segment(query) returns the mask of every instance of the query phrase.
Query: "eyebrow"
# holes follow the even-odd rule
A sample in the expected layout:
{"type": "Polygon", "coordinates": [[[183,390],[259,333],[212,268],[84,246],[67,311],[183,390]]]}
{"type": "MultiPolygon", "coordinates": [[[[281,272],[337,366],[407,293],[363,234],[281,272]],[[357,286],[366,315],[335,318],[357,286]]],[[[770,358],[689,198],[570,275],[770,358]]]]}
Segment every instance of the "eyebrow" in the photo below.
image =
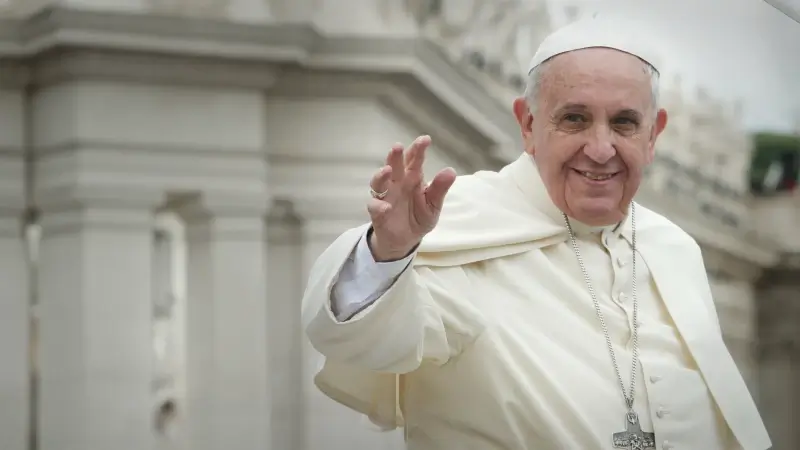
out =
{"type": "MultiPolygon", "coordinates": [[[[587,105],[579,103],[567,103],[554,111],[554,115],[558,115],[567,112],[585,112],[589,111],[589,107],[587,105]]],[[[640,118],[644,116],[642,113],[634,109],[630,108],[623,108],[615,113],[613,116],[624,116],[640,118]]]]}

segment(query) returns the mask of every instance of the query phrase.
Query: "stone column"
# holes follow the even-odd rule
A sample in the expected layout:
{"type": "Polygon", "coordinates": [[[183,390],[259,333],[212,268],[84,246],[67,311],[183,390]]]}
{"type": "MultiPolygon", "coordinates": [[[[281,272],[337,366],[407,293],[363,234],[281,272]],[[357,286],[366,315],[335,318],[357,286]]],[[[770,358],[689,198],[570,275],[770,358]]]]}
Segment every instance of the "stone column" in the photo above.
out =
{"type": "Polygon", "coordinates": [[[189,431],[189,449],[238,450],[269,449],[270,423],[267,369],[268,348],[265,273],[265,230],[264,217],[266,200],[258,195],[249,205],[242,205],[244,194],[235,198],[194,201],[180,206],[178,210],[186,223],[188,247],[187,334],[187,420],[189,431]]]}
{"type": "Polygon", "coordinates": [[[800,305],[797,301],[800,296],[800,265],[768,270],[759,282],[757,288],[757,294],[759,310],[759,350],[758,355],[760,371],[760,410],[776,450],[800,448],[800,430],[797,426],[797,418],[800,413],[800,325],[800,305]]]}
{"type": "Polygon", "coordinates": [[[79,201],[43,201],[39,286],[40,298],[40,450],[88,450],[114,448],[120,450],[148,450],[153,448],[152,396],[151,281],[153,203],[147,198],[133,198],[98,190],[97,194],[112,201],[83,197],[79,201]]]}
{"type": "Polygon", "coordinates": [[[29,290],[25,251],[21,231],[22,217],[25,206],[25,176],[24,153],[26,149],[26,100],[23,91],[17,86],[12,88],[6,85],[10,78],[14,78],[14,71],[4,66],[0,89],[0,112],[3,118],[0,122],[0,365],[0,446],[2,450],[25,450],[28,436],[29,408],[29,309],[29,290]]]}
{"type": "Polygon", "coordinates": [[[0,447],[4,450],[25,450],[29,428],[29,354],[29,292],[25,250],[21,236],[21,208],[9,209],[6,215],[0,209],[0,360],[2,364],[0,371],[0,447]]]}
{"type": "Polygon", "coordinates": [[[22,239],[22,217],[25,206],[25,152],[28,146],[26,131],[27,126],[26,99],[25,93],[17,83],[17,70],[10,64],[3,64],[0,79],[0,113],[4,119],[0,121],[0,365],[0,447],[4,450],[25,450],[28,436],[30,384],[28,362],[30,346],[28,340],[29,327],[28,306],[30,301],[25,249],[22,239]]]}
{"type": "Polygon", "coordinates": [[[295,211],[291,202],[279,200],[273,203],[268,216],[268,227],[267,278],[270,289],[268,296],[268,332],[270,363],[270,384],[272,404],[272,449],[305,449],[304,394],[306,385],[303,381],[303,345],[304,335],[301,322],[301,301],[305,281],[303,277],[303,240],[302,221],[295,211]]]}

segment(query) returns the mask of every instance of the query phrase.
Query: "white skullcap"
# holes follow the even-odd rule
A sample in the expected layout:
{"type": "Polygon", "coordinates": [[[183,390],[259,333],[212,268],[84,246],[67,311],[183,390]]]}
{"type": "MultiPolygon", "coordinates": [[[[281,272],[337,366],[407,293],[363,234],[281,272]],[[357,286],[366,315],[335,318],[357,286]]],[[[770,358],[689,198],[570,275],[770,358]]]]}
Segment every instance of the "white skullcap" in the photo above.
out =
{"type": "Polygon", "coordinates": [[[575,50],[598,47],[602,47],[614,49],[634,55],[648,63],[658,71],[658,58],[654,48],[648,44],[647,39],[650,35],[647,31],[641,30],[631,21],[611,16],[596,15],[590,18],[581,19],[556,30],[546,37],[539,46],[529,65],[528,73],[545,61],[557,55],[575,50]]]}

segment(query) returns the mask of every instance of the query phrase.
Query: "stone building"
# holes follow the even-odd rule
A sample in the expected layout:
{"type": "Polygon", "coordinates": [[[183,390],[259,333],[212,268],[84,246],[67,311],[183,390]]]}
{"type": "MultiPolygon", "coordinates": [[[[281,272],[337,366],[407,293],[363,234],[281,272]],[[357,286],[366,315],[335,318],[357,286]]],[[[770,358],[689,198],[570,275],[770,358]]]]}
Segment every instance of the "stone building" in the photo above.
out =
{"type": "MultiPolygon", "coordinates": [[[[508,107],[521,86],[519,62],[558,17],[570,21],[578,10],[555,11],[546,2],[526,7],[514,0],[469,2],[470,8],[455,9],[451,0],[3,0],[0,31],[0,229],[0,446],[4,450],[186,449],[191,450],[312,450],[330,448],[401,449],[399,434],[374,432],[358,417],[322,397],[310,383],[320,361],[302,337],[299,302],[309,264],[342,230],[365,221],[366,179],[382,161],[388,145],[428,133],[436,144],[428,161],[431,171],[448,164],[462,173],[501,166],[518,155],[517,129],[508,107]]],[[[792,419],[800,394],[795,366],[798,357],[797,294],[799,197],[752,201],[744,188],[748,143],[733,111],[702,95],[691,99],[666,95],[677,125],[664,140],[640,201],[676,220],[703,246],[727,342],[758,399],[778,449],[799,448],[800,438],[792,419]]]]}

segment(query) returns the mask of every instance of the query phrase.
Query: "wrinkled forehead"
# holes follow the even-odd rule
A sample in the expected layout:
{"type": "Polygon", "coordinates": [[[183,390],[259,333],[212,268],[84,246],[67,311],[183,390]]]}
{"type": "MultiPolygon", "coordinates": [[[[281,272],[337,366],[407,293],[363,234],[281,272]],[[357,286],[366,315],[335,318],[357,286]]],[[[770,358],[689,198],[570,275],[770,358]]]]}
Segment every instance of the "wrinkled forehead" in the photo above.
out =
{"type": "Polygon", "coordinates": [[[599,107],[606,109],[632,109],[642,112],[652,106],[652,81],[648,63],[631,54],[613,49],[600,47],[577,50],[557,55],[547,61],[546,69],[541,74],[541,86],[542,100],[551,106],[557,107],[561,104],[582,104],[588,108],[599,107]]]}
{"type": "Polygon", "coordinates": [[[593,47],[568,52],[557,55],[545,61],[548,70],[542,72],[542,76],[553,75],[567,78],[577,76],[593,76],[601,78],[616,78],[622,81],[631,82],[644,81],[649,83],[651,72],[649,63],[632,54],[612,48],[602,47],[593,47]]]}

